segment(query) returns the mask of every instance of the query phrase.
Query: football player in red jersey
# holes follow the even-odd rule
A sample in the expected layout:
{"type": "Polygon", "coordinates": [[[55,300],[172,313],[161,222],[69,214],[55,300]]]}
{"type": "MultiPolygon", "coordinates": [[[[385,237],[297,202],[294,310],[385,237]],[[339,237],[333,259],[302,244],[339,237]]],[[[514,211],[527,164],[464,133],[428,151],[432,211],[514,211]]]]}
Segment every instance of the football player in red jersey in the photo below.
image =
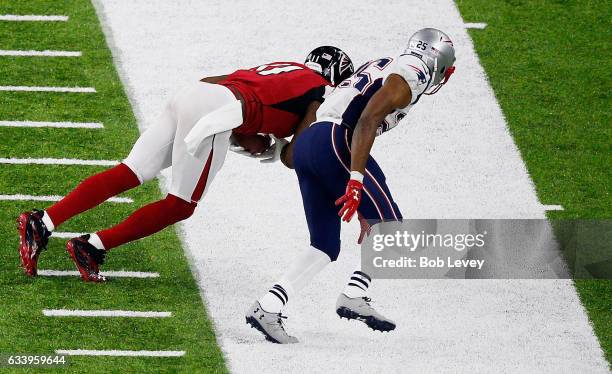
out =
{"type": "Polygon", "coordinates": [[[44,211],[34,210],[22,213],[17,220],[20,239],[19,250],[25,273],[30,276],[36,276],[38,258],[52,232],[65,221],[155,177],[159,171],[172,165],[172,179],[170,191],[165,198],[138,209],[124,221],[110,228],[68,240],[66,247],[83,280],[98,282],[106,280],[98,271],[107,251],[122,244],[151,235],[170,225],[190,217],[224,162],[227,151],[233,141],[250,153],[260,153],[270,147],[263,155],[271,161],[281,158],[281,148],[290,151],[293,145],[286,147],[288,141],[278,140],[270,146],[267,138],[258,138],[259,134],[269,134],[280,139],[293,134],[314,121],[316,111],[322,101],[327,86],[336,84],[353,73],[353,66],[347,55],[337,48],[333,48],[334,53],[310,54],[305,63],[277,62],[235,72],[225,76],[207,77],[184,88],[169,100],[157,122],[153,124],[139,137],[127,158],[117,166],[86,179],[64,198],[44,211]]]}

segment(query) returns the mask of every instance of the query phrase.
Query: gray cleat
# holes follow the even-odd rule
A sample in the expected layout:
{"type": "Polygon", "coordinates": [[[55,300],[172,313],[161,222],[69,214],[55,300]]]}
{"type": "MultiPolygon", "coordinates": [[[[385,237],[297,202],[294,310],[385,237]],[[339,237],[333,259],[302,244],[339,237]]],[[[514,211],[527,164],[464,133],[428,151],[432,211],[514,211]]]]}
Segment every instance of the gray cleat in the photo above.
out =
{"type": "Polygon", "coordinates": [[[367,297],[349,298],[343,293],[341,293],[337,300],[336,307],[336,311],[340,318],[355,319],[364,322],[367,326],[376,331],[387,332],[395,329],[396,326],[394,322],[378,313],[370,304],[371,299],[367,297]]]}
{"type": "Polygon", "coordinates": [[[251,327],[256,329],[262,333],[268,341],[281,344],[291,344],[299,342],[297,338],[292,336],[288,335],[284,328],[282,319],[286,319],[287,317],[281,315],[281,313],[270,313],[262,309],[260,304],[257,300],[246,313],[246,321],[251,327]]]}

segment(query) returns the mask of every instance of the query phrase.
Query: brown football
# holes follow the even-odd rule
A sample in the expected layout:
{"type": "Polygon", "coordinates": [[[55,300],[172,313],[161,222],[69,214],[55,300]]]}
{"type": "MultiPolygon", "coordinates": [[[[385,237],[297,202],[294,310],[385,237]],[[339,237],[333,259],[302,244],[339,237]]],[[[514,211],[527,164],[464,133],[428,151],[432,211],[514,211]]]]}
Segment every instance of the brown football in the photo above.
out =
{"type": "Polygon", "coordinates": [[[235,143],[244,148],[244,149],[252,154],[258,154],[263,152],[269,148],[271,144],[271,138],[266,135],[246,135],[233,132],[232,135],[235,143]]]}

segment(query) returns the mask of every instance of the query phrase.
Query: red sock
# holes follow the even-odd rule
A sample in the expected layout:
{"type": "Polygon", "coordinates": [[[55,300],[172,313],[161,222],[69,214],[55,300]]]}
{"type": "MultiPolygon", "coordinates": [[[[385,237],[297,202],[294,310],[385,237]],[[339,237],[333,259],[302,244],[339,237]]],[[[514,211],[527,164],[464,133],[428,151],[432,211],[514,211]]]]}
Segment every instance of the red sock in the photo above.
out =
{"type": "Polygon", "coordinates": [[[151,235],[179,221],[189,218],[198,204],[194,202],[187,202],[173,195],[168,195],[165,199],[147,205],[137,210],[125,220],[117,225],[108,229],[97,232],[106,250],[113,248],[126,243],[132,241],[151,235]]]}
{"type": "Polygon", "coordinates": [[[71,218],[102,203],[111,197],[135,187],[141,183],[132,170],[124,164],[120,164],[112,168],[88,178],[81,182],[77,187],[61,200],[49,208],[45,210],[56,227],[71,218]]]}

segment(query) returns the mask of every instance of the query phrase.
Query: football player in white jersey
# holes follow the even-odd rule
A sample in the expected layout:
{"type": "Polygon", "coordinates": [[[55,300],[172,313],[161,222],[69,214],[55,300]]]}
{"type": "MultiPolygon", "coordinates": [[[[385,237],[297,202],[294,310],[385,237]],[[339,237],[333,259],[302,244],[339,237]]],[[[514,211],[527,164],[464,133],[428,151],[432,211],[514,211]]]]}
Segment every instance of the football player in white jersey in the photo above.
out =
{"type": "MultiPolygon", "coordinates": [[[[298,128],[299,138],[284,148],[281,157],[284,164],[295,169],[298,178],[310,235],[310,248],[297,258],[284,275],[263,297],[256,301],[246,313],[246,321],[265,335],[267,340],[278,343],[296,343],[298,338],[288,335],[284,328],[282,310],[289,300],[329,263],[337,259],[340,249],[340,232],[341,220],[349,222],[357,212],[361,221],[399,221],[403,218],[386,184],[384,173],[370,154],[375,137],[396,127],[421,96],[436,93],[448,80],[454,71],[455,53],[452,41],[444,32],[430,27],[418,31],[411,37],[404,53],[396,57],[387,57],[367,62],[333,90],[318,109],[316,122],[302,132],[298,128]]],[[[367,293],[371,278],[359,268],[351,276],[346,287],[337,300],[336,311],[340,317],[360,320],[373,330],[388,331],[395,329],[395,323],[372,308],[367,293]]],[[[367,228],[362,224],[362,238],[367,228]]]]}

